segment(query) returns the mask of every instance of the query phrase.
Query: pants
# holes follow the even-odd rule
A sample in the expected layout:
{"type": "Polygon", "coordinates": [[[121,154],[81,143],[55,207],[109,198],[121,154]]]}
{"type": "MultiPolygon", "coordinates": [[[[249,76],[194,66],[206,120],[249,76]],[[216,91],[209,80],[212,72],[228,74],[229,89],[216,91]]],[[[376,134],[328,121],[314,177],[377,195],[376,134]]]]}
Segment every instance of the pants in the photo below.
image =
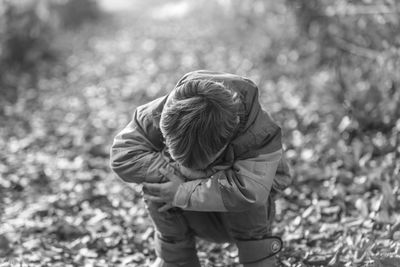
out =
{"type": "Polygon", "coordinates": [[[275,212],[275,204],[271,197],[266,204],[262,206],[256,206],[244,212],[205,212],[185,211],[178,208],[174,208],[164,212],[159,212],[158,209],[161,205],[159,203],[149,202],[146,203],[148,211],[152,219],[156,229],[155,237],[156,245],[155,247],[157,256],[168,264],[163,266],[199,266],[198,261],[195,240],[196,236],[212,242],[221,243],[228,242],[237,244],[239,255],[239,262],[245,263],[257,262],[275,254],[281,250],[282,242],[278,237],[270,237],[271,233],[271,224],[274,218],[275,212]]]}

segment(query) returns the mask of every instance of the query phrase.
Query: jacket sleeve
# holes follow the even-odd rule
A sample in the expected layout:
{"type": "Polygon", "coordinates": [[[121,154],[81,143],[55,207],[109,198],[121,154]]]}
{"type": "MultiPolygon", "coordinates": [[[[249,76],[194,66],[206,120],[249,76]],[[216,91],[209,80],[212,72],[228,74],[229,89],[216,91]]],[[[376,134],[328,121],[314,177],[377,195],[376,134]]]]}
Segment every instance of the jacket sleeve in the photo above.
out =
{"type": "Polygon", "coordinates": [[[282,153],[282,157],[278,164],[276,173],[275,178],[273,182],[273,188],[276,192],[281,193],[291,184],[292,180],[292,175],[291,171],[290,166],[286,158],[285,153],[282,153]]]}
{"type": "Polygon", "coordinates": [[[174,199],[173,205],[186,210],[201,211],[208,211],[225,212],[223,211],[238,212],[243,211],[254,205],[262,205],[267,201],[282,154],[282,149],[271,153],[261,154],[256,157],[243,160],[236,160],[231,168],[217,172],[209,178],[187,182],[180,185],[174,199]]]}
{"type": "Polygon", "coordinates": [[[148,134],[149,130],[149,124],[143,116],[140,116],[138,110],[134,114],[132,121],[115,137],[111,150],[111,169],[123,180],[132,183],[153,182],[160,182],[163,180],[163,176],[157,171],[161,168],[168,168],[172,167],[165,155],[163,150],[165,146],[158,144],[155,141],[151,140],[148,134]]]}

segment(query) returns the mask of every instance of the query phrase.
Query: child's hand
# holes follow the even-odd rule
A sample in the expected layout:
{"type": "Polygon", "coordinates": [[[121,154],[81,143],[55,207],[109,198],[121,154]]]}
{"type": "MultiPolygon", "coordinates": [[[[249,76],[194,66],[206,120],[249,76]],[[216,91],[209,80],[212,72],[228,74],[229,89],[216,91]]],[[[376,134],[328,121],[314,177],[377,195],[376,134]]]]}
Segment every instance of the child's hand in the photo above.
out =
{"type": "Polygon", "coordinates": [[[185,177],[190,180],[192,180],[204,178],[208,176],[206,172],[204,171],[195,170],[187,168],[181,165],[179,165],[179,172],[185,177]]]}
{"type": "Polygon", "coordinates": [[[176,193],[180,184],[184,182],[182,178],[178,176],[174,173],[169,172],[161,168],[160,173],[166,177],[170,181],[163,183],[143,183],[144,198],[150,201],[165,203],[159,210],[160,212],[165,211],[173,207],[172,204],[176,193]]]}

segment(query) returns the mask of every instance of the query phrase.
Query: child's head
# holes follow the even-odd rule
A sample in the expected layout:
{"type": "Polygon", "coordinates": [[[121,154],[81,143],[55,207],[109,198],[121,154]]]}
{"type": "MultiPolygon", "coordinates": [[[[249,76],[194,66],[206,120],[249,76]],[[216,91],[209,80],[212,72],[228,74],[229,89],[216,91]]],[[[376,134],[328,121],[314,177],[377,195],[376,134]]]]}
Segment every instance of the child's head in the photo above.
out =
{"type": "Polygon", "coordinates": [[[204,169],[215,160],[217,154],[226,146],[233,134],[238,122],[238,107],[236,94],[226,87],[221,83],[205,80],[193,80],[188,81],[177,87],[170,93],[161,115],[160,127],[172,158],[187,168],[196,169],[204,169]]]}

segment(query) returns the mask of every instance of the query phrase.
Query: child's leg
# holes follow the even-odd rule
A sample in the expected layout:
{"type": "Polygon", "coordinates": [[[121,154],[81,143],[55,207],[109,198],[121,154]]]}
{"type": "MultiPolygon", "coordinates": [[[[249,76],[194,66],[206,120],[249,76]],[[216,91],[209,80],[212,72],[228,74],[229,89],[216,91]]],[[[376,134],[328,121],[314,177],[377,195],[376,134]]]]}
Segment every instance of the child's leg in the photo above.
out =
{"type": "Polygon", "coordinates": [[[193,231],[196,235],[209,241],[221,243],[222,242],[231,242],[237,245],[239,252],[239,260],[246,267],[253,267],[276,266],[274,255],[281,251],[282,243],[280,238],[271,236],[271,227],[275,214],[275,204],[271,196],[265,205],[255,207],[244,212],[230,212],[226,213],[218,212],[204,212],[184,211],[183,215],[193,231]]]}
{"type": "Polygon", "coordinates": [[[220,243],[232,242],[234,241],[229,233],[225,223],[221,212],[204,212],[188,211],[184,211],[183,214],[190,227],[196,236],[211,242],[220,243]]]}
{"type": "Polygon", "coordinates": [[[275,214],[275,204],[271,196],[266,204],[263,206],[258,206],[243,212],[230,212],[225,214],[226,224],[239,250],[239,261],[245,266],[275,266],[275,255],[282,249],[282,242],[280,238],[271,236],[271,227],[275,214]]]}
{"type": "Polygon", "coordinates": [[[182,215],[182,211],[177,209],[173,209],[163,212],[159,212],[160,204],[149,201],[147,201],[146,204],[148,211],[152,219],[156,229],[155,238],[155,247],[156,253],[159,258],[156,267],[200,267],[196,249],[194,235],[189,228],[185,219],[182,215]]]}

